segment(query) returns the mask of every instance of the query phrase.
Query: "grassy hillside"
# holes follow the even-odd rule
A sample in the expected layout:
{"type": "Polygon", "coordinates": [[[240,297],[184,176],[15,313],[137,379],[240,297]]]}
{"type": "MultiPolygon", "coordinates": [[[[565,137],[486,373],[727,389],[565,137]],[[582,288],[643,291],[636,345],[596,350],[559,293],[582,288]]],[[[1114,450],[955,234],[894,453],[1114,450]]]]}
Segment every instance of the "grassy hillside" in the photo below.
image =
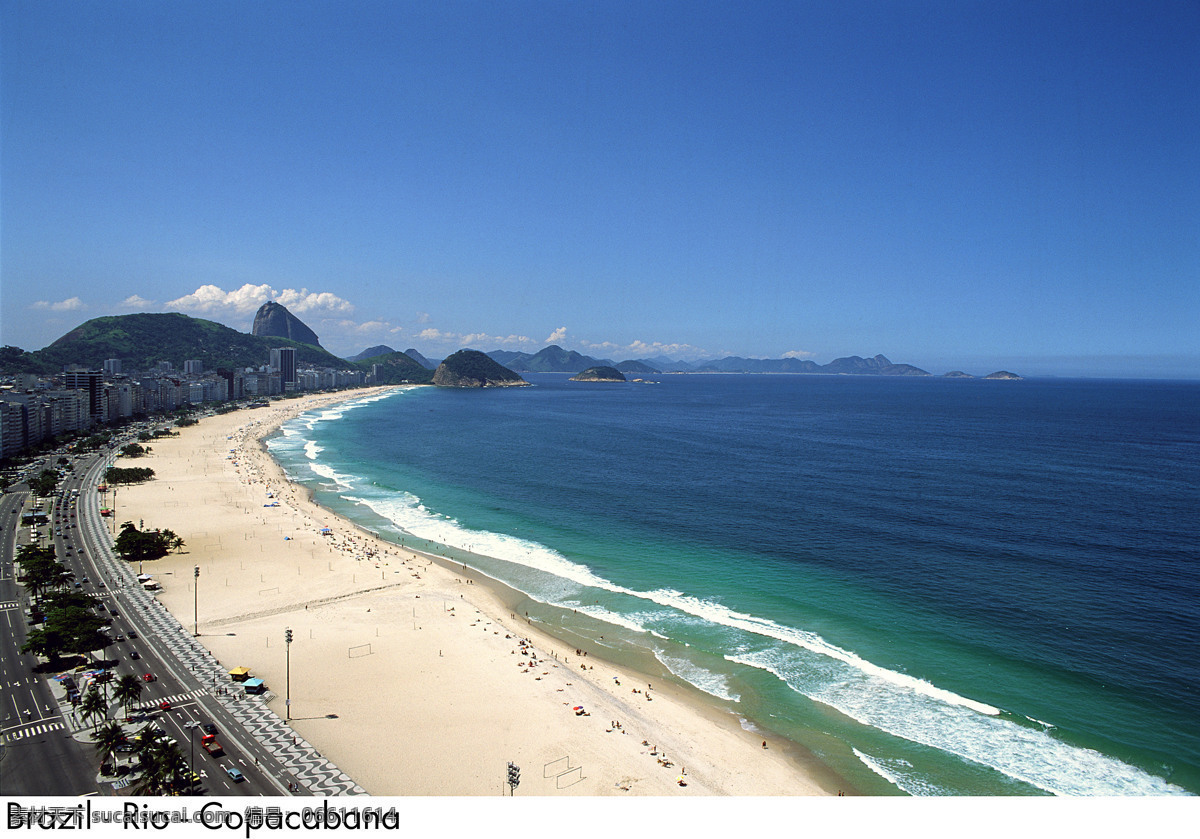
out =
{"type": "Polygon", "coordinates": [[[94,318],[69,332],[44,349],[31,354],[38,363],[55,370],[72,363],[95,369],[101,367],[105,359],[118,358],[129,368],[146,369],[163,360],[181,368],[186,359],[202,360],[206,369],[258,366],[268,362],[270,348],[289,346],[296,348],[297,363],[350,370],[351,365],[319,347],[280,338],[260,337],[242,333],[218,323],[177,313],[140,314],[94,318]]]}

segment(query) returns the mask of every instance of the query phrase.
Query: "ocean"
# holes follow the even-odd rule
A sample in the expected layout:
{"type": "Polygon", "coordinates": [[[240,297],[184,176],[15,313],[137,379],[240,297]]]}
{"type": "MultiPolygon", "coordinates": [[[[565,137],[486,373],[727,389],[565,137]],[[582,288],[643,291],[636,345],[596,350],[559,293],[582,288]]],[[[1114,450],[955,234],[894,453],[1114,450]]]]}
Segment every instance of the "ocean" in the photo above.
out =
{"type": "Polygon", "coordinates": [[[1160,795],[1200,794],[1200,382],[1043,379],[1002,381],[836,376],[664,375],[647,384],[572,383],[564,375],[532,374],[529,388],[466,390],[413,387],[312,412],[286,424],[267,446],[292,479],[311,488],[319,502],[382,536],[471,565],[525,594],[521,609],[567,641],[695,689],[704,700],[738,714],[746,728],[798,743],[862,793],[928,795],[1160,795]]]}

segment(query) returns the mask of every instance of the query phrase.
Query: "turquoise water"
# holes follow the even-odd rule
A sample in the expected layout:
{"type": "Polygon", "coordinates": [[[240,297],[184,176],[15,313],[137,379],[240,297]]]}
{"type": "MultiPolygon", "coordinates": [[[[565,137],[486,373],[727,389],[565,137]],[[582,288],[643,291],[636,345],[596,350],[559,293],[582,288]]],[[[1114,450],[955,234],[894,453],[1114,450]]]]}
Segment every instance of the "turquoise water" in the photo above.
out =
{"type": "Polygon", "coordinates": [[[533,615],[622,656],[661,668],[763,731],[801,743],[863,792],[882,794],[1167,794],[1200,792],[1200,619],[1196,514],[1200,509],[1200,387],[1193,383],[1062,381],[1000,382],[792,376],[666,376],[657,384],[584,384],[545,374],[531,388],[477,391],[413,388],[307,415],[287,425],[269,447],[291,477],[312,487],[322,503],[396,541],[446,552],[530,595],[533,615]]]}

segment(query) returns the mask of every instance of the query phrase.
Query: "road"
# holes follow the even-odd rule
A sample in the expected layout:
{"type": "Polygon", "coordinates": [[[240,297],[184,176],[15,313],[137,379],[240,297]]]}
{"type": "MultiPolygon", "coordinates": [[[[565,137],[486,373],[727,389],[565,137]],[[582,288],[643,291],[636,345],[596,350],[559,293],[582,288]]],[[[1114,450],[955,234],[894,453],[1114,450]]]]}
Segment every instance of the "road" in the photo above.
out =
{"type": "MultiPolygon", "coordinates": [[[[153,678],[144,681],[135,725],[156,724],[177,741],[182,752],[201,777],[201,792],[220,796],[305,795],[360,795],[366,792],[308,744],[258,698],[249,697],[229,681],[227,671],[193,638],[190,625],[185,627],[139,584],[134,570],[112,552],[112,531],[119,527],[118,520],[101,516],[101,508],[118,489],[103,494],[97,490],[105,470],[114,461],[116,444],[94,455],[76,458],[74,468],[60,483],[50,523],[42,529],[52,539],[59,558],[76,576],[76,586],[93,597],[97,608],[109,621],[108,635],[114,642],[103,651],[103,662],[114,671],[114,679],[129,673],[153,678]],[[213,758],[199,746],[200,725],[214,724],[226,754],[213,758]],[[225,771],[230,766],[240,770],[245,780],[236,783],[225,771]]],[[[60,725],[67,732],[81,728],[62,689],[32,677],[27,656],[22,671],[31,699],[15,708],[21,714],[31,703],[42,702],[44,725],[60,725]]],[[[0,786],[5,794],[50,794],[39,773],[38,780],[14,779],[13,791],[0,786]]],[[[60,761],[44,743],[27,758],[50,767],[60,761]]],[[[95,790],[95,756],[82,754],[77,762],[87,766],[95,790]]],[[[17,520],[10,509],[22,500],[14,492],[3,497],[9,519],[17,520]]],[[[3,649],[5,662],[19,662],[13,651],[23,640],[3,649]]],[[[24,628],[22,609],[13,605],[12,622],[24,628]]],[[[99,791],[112,793],[112,781],[104,777],[99,791]]],[[[10,574],[13,604],[20,600],[10,574]]],[[[176,579],[170,585],[185,585],[193,581],[176,579]]],[[[5,531],[10,553],[13,533],[5,531]]],[[[114,704],[109,715],[122,710],[114,704]]]]}
{"type": "Polygon", "coordinates": [[[0,735],[0,795],[51,795],[72,796],[98,792],[96,774],[99,760],[72,738],[70,729],[50,689],[40,675],[35,673],[36,657],[18,652],[26,640],[26,617],[24,613],[23,591],[16,583],[14,566],[15,546],[19,528],[19,511],[28,495],[24,492],[10,492],[0,498],[0,592],[0,683],[3,687],[3,719],[0,735]]]}

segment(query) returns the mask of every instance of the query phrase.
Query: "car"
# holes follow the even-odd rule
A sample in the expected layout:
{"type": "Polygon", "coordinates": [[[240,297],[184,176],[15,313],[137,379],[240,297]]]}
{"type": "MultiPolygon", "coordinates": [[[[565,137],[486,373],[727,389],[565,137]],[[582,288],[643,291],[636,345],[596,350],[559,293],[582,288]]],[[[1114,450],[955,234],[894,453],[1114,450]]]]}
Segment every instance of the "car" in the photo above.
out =
{"type": "Polygon", "coordinates": [[[162,700],[159,705],[160,710],[166,711],[171,710],[171,703],[166,700],[162,700]]]}
{"type": "Polygon", "coordinates": [[[118,634],[117,636],[116,634],[114,641],[117,642],[124,642],[125,640],[125,636],[120,634],[118,634]]]}
{"type": "Polygon", "coordinates": [[[218,732],[217,727],[212,723],[206,723],[202,726],[204,733],[209,734],[216,735],[218,732]]]}
{"type": "Polygon", "coordinates": [[[131,651],[131,660],[140,660],[140,653],[136,650],[131,651]]]}
{"type": "Polygon", "coordinates": [[[245,780],[245,778],[242,772],[236,768],[228,765],[225,770],[231,779],[235,782],[241,782],[245,780]]]}
{"type": "Polygon", "coordinates": [[[136,631],[131,631],[128,633],[128,637],[132,640],[132,639],[136,639],[139,637],[136,631]]]}
{"type": "Polygon", "coordinates": [[[98,583],[98,587],[102,589],[106,587],[105,583],[102,581],[98,583]]]}
{"type": "Polygon", "coordinates": [[[155,681],[155,677],[150,673],[144,673],[141,679],[145,682],[151,682],[155,681]]]}

